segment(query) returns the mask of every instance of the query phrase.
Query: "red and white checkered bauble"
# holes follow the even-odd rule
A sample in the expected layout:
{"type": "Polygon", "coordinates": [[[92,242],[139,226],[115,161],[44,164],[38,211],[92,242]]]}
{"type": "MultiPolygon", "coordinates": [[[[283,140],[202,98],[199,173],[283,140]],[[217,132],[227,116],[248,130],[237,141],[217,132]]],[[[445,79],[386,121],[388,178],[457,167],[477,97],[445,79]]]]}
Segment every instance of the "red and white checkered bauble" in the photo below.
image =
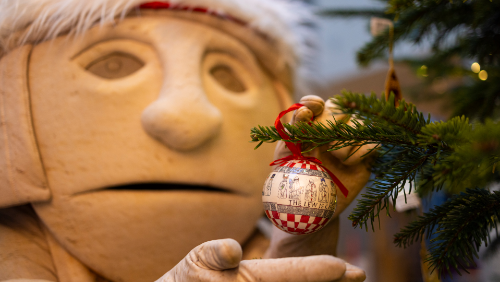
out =
{"type": "Polygon", "coordinates": [[[296,235],[309,234],[317,231],[323,228],[328,222],[335,212],[337,200],[336,191],[336,186],[325,169],[321,166],[313,162],[305,160],[291,160],[276,167],[267,179],[263,187],[262,198],[264,209],[267,216],[276,227],[288,233],[296,235]]]}

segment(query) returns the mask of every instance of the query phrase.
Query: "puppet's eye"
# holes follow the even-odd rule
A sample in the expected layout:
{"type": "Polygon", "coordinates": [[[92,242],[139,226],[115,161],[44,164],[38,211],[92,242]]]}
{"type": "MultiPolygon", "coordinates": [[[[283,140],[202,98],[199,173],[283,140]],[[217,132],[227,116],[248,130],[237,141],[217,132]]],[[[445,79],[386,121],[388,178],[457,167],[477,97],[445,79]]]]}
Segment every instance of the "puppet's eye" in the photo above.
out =
{"type": "Polygon", "coordinates": [[[134,56],[125,53],[119,52],[115,52],[99,58],[93,61],[86,66],[85,69],[90,72],[100,77],[108,79],[116,79],[124,77],[129,75],[135,72],[143,67],[144,63],[140,60],[134,56]]]}
{"type": "Polygon", "coordinates": [[[217,65],[210,69],[210,73],[218,83],[228,90],[237,93],[244,92],[246,89],[245,85],[241,81],[233,70],[233,69],[226,65],[217,65]]]}

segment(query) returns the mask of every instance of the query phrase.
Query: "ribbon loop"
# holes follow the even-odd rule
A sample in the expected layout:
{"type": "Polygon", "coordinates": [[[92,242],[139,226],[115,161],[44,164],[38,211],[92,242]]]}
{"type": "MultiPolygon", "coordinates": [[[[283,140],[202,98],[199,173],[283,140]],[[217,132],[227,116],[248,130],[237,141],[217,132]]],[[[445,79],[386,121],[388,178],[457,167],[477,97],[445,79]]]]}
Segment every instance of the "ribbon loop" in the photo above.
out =
{"type": "MultiPolygon", "coordinates": [[[[275,127],[277,130],[280,136],[285,140],[290,140],[290,137],[285,133],[285,129],[280,119],[286,114],[289,112],[296,110],[304,106],[300,103],[296,103],[286,110],[281,112],[278,116],[275,122],[275,127]]],[[[294,156],[302,156],[301,151],[300,144],[296,144],[289,142],[285,142],[286,145],[290,150],[294,156]]]]}
{"type": "MultiPolygon", "coordinates": [[[[330,170],[323,166],[321,161],[315,157],[311,157],[303,156],[301,152],[301,144],[299,143],[295,144],[290,142],[285,142],[286,146],[289,148],[293,155],[291,155],[275,160],[269,164],[270,166],[281,165],[289,161],[296,160],[303,160],[310,161],[315,163],[326,171],[342,193],[346,198],[348,195],[348,191],[344,185],[341,182],[330,170]]],[[[282,139],[286,140],[290,140],[290,137],[285,133],[285,129],[280,119],[287,113],[291,111],[296,110],[303,106],[302,104],[296,103],[286,110],[281,112],[278,116],[275,122],[275,127],[282,139]]]]}

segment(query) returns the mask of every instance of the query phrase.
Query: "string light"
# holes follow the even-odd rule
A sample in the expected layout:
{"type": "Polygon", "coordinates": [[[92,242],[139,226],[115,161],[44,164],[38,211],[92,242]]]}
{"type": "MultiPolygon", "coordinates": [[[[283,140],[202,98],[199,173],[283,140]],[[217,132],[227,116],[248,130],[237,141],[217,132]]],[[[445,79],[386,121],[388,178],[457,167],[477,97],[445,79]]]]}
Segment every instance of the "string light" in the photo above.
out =
{"type": "Polygon", "coordinates": [[[471,66],[471,70],[475,73],[479,73],[480,71],[480,65],[476,62],[474,62],[471,66]]]}
{"type": "Polygon", "coordinates": [[[418,72],[421,76],[426,77],[428,76],[427,71],[427,67],[426,65],[422,65],[419,70],[418,72]]]}
{"type": "Polygon", "coordinates": [[[488,77],[488,75],[486,71],[485,70],[481,70],[478,75],[479,79],[485,81],[488,77]]]}

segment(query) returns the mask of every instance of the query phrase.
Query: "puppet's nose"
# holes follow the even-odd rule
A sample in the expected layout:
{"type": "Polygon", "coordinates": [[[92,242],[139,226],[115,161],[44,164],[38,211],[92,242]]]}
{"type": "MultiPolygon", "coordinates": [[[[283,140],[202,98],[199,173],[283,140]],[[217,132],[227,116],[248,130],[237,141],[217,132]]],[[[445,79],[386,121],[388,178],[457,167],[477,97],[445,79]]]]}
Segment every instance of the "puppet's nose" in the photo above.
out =
{"type": "Polygon", "coordinates": [[[143,127],[148,134],[173,149],[181,151],[192,150],[208,142],[219,133],[222,123],[222,115],[220,111],[210,103],[202,89],[196,89],[196,86],[191,89],[173,89],[164,91],[160,97],[146,108],[142,114],[141,120],[143,127]]]}

